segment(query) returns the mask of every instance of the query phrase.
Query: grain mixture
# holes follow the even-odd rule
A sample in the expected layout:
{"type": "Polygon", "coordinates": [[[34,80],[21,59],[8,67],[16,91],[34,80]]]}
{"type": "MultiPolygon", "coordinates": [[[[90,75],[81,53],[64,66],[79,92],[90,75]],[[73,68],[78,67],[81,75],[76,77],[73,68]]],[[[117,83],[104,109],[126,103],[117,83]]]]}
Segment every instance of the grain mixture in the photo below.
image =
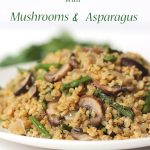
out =
{"type": "Polygon", "coordinates": [[[41,137],[53,139],[82,140],[100,140],[123,139],[146,137],[150,136],[150,77],[149,72],[150,64],[139,55],[134,53],[124,53],[119,51],[101,47],[87,48],[76,47],[73,51],[65,49],[48,55],[44,60],[27,70],[19,69],[18,75],[4,88],[0,89],[0,123],[2,127],[7,129],[11,132],[16,134],[34,137],[41,137]]]}

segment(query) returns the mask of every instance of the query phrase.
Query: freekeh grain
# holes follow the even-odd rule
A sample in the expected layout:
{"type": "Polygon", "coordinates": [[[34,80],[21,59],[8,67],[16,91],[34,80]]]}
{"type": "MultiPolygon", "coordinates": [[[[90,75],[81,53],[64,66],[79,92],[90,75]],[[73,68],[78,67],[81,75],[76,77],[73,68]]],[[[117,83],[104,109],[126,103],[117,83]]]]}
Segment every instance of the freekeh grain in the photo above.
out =
{"type": "Polygon", "coordinates": [[[149,63],[139,55],[134,53],[119,53],[106,51],[102,47],[100,54],[94,51],[95,48],[88,48],[85,52],[82,48],[78,47],[72,51],[65,49],[49,55],[40,63],[45,64],[58,64],[62,65],[69,64],[71,56],[74,56],[78,62],[77,66],[71,70],[68,71],[64,77],[55,82],[47,82],[44,77],[45,73],[54,74],[60,69],[55,66],[51,66],[43,72],[42,68],[34,69],[38,67],[32,65],[31,70],[34,76],[34,80],[33,85],[37,87],[38,94],[30,98],[29,91],[18,96],[14,96],[14,91],[19,87],[21,82],[28,76],[28,71],[18,74],[14,79],[10,81],[6,88],[0,90],[0,121],[3,128],[9,129],[12,133],[34,137],[43,137],[39,131],[29,118],[33,115],[37,120],[52,137],[54,139],[59,139],[74,140],[73,132],[61,128],[62,124],[66,126],[70,129],[78,131],[78,139],[82,140],[81,135],[94,140],[109,140],[114,139],[121,140],[131,138],[145,137],[150,136],[150,112],[143,114],[142,110],[145,104],[146,91],[149,91],[148,86],[150,82],[150,75],[143,77],[141,71],[135,66],[121,66],[120,62],[123,57],[126,57],[135,60],[146,68],[150,67],[149,63]],[[86,107],[80,107],[79,105],[80,99],[85,96],[95,98],[102,106],[104,115],[98,126],[94,126],[90,124],[90,120],[97,117],[95,111],[100,106],[89,101],[86,107]],[[115,88],[130,87],[132,86],[131,91],[121,90],[117,93],[106,93],[109,88],[115,88]],[[80,82],[69,87],[69,83],[73,83],[86,76],[90,77],[89,82],[80,82]],[[103,59],[105,55],[112,55],[112,52],[117,61],[104,61],[103,59]],[[105,91],[102,89],[98,89],[93,84],[94,81],[106,87],[105,91]],[[96,90],[100,90],[104,99],[98,97],[94,94],[96,90]],[[132,112],[133,116],[129,118],[130,114],[126,115],[128,108],[132,112]],[[61,90],[62,85],[67,85],[67,89],[61,90]],[[57,123],[57,126],[51,123],[51,119],[57,123]],[[110,101],[109,103],[105,103],[106,99],[108,100],[108,96],[110,101]],[[92,110],[88,108],[93,108],[92,110]],[[121,113],[124,108],[123,113],[121,113]]]}

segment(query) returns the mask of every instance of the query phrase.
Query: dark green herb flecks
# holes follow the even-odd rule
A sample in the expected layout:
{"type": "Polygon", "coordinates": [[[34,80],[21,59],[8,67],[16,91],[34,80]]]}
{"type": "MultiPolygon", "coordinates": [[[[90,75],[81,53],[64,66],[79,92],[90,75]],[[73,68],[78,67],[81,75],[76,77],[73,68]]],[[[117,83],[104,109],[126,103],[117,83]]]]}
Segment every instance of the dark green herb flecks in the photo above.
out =
{"type": "Polygon", "coordinates": [[[36,127],[43,137],[48,138],[52,138],[52,134],[51,136],[48,131],[46,129],[35,117],[31,116],[30,115],[29,119],[35,127],[36,127]]]}
{"type": "Polygon", "coordinates": [[[72,129],[73,128],[66,124],[62,124],[61,123],[60,128],[63,132],[63,130],[67,130],[67,131],[71,132],[72,129]]]}
{"type": "Polygon", "coordinates": [[[72,82],[65,84],[64,83],[61,87],[61,91],[68,90],[68,89],[77,87],[81,84],[85,84],[90,81],[92,80],[92,78],[88,76],[83,76],[85,77],[81,76],[83,77],[78,78],[80,79],[74,80],[72,82]]]}
{"type": "Polygon", "coordinates": [[[117,58],[115,55],[107,54],[109,55],[105,55],[103,59],[104,61],[108,62],[111,61],[109,62],[114,62],[118,59],[117,58]]]}
{"type": "Polygon", "coordinates": [[[148,91],[145,98],[145,102],[142,112],[145,114],[150,112],[150,91],[148,91]]]}
{"type": "Polygon", "coordinates": [[[130,118],[133,119],[134,115],[133,111],[128,107],[127,107],[119,104],[113,101],[115,100],[111,97],[102,92],[100,89],[96,89],[95,93],[94,94],[95,96],[99,98],[105,103],[110,105],[115,109],[119,112],[118,113],[122,115],[130,118]]]}
{"type": "Polygon", "coordinates": [[[145,85],[149,90],[150,88],[150,82],[149,82],[145,85]]]}
{"type": "Polygon", "coordinates": [[[60,68],[62,65],[58,63],[46,64],[42,64],[40,63],[36,65],[35,69],[42,69],[46,71],[48,71],[51,66],[54,66],[56,68],[60,68]]]}
{"type": "Polygon", "coordinates": [[[47,108],[47,102],[45,101],[43,101],[42,104],[43,109],[46,110],[47,108]]]}
{"type": "Polygon", "coordinates": [[[107,133],[107,131],[106,127],[101,124],[98,126],[97,125],[97,130],[100,130],[104,132],[102,133],[107,133]]]}

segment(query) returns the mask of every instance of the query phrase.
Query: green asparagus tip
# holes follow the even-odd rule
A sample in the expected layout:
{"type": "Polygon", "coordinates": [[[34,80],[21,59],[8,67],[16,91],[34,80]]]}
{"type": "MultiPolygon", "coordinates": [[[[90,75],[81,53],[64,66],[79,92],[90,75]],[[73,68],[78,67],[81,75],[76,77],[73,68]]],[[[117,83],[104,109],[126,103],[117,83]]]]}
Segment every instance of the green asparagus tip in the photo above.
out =
{"type": "Polygon", "coordinates": [[[64,83],[61,87],[61,91],[67,90],[71,88],[74,88],[80,85],[81,84],[85,84],[90,81],[92,80],[92,78],[88,76],[84,76],[84,78],[82,75],[82,77],[76,80],[73,80],[72,82],[65,84],[64,83]]]}
{"type": "Polygon", "coordinates": [[[146,94],[145,100],[145,104],[144,104],[142,112],[145,114],[149,113],[150,111],[150,92],[149,90],[146,94]]]}
{"type": "Polygon", "coordinates": [[[52,138],[52,134],[51,136],[48,131],[46,129],[35,117],[31,116],[30,115],[29,119],[35,127],[36,127],[43,137],[48,138],[52,139],[50,138],[52,138]]]}
{"type": "Polygon", "coordinates": [[[40,63],[36,65],[35,69],[38,69],[36,70],[41,69],[42,69],[46,71],[48,71],[51,66],[54,66],[56,68],[60,68],[62,65],[58,63],[46,64],[42,64],[40,63]]]}

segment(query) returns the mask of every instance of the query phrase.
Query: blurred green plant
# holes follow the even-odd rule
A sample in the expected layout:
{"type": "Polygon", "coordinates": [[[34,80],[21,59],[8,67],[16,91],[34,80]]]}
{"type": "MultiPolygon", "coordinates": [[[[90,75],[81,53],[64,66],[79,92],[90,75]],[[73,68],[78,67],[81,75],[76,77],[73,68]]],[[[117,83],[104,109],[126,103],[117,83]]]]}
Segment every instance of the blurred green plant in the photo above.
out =
{"type": "Polygon", "coordinates": [[[18,54],[15,56],[9,56],[3,59],[0,63],[0,67],[3,67],[16,64],[28,62],[35,61],[39,61],[49,53],[51,52],[55,52],[61,49],[65,48],[72,49],[77,45],[84,46],[82,47],[89,46],[97,45],[91,42],[79,42],[77,41],[68,34],[69,33],[63,32],[58,36],[53,38],[49,41],[40,45],[33,45],[23,50],[18,54]]]}

